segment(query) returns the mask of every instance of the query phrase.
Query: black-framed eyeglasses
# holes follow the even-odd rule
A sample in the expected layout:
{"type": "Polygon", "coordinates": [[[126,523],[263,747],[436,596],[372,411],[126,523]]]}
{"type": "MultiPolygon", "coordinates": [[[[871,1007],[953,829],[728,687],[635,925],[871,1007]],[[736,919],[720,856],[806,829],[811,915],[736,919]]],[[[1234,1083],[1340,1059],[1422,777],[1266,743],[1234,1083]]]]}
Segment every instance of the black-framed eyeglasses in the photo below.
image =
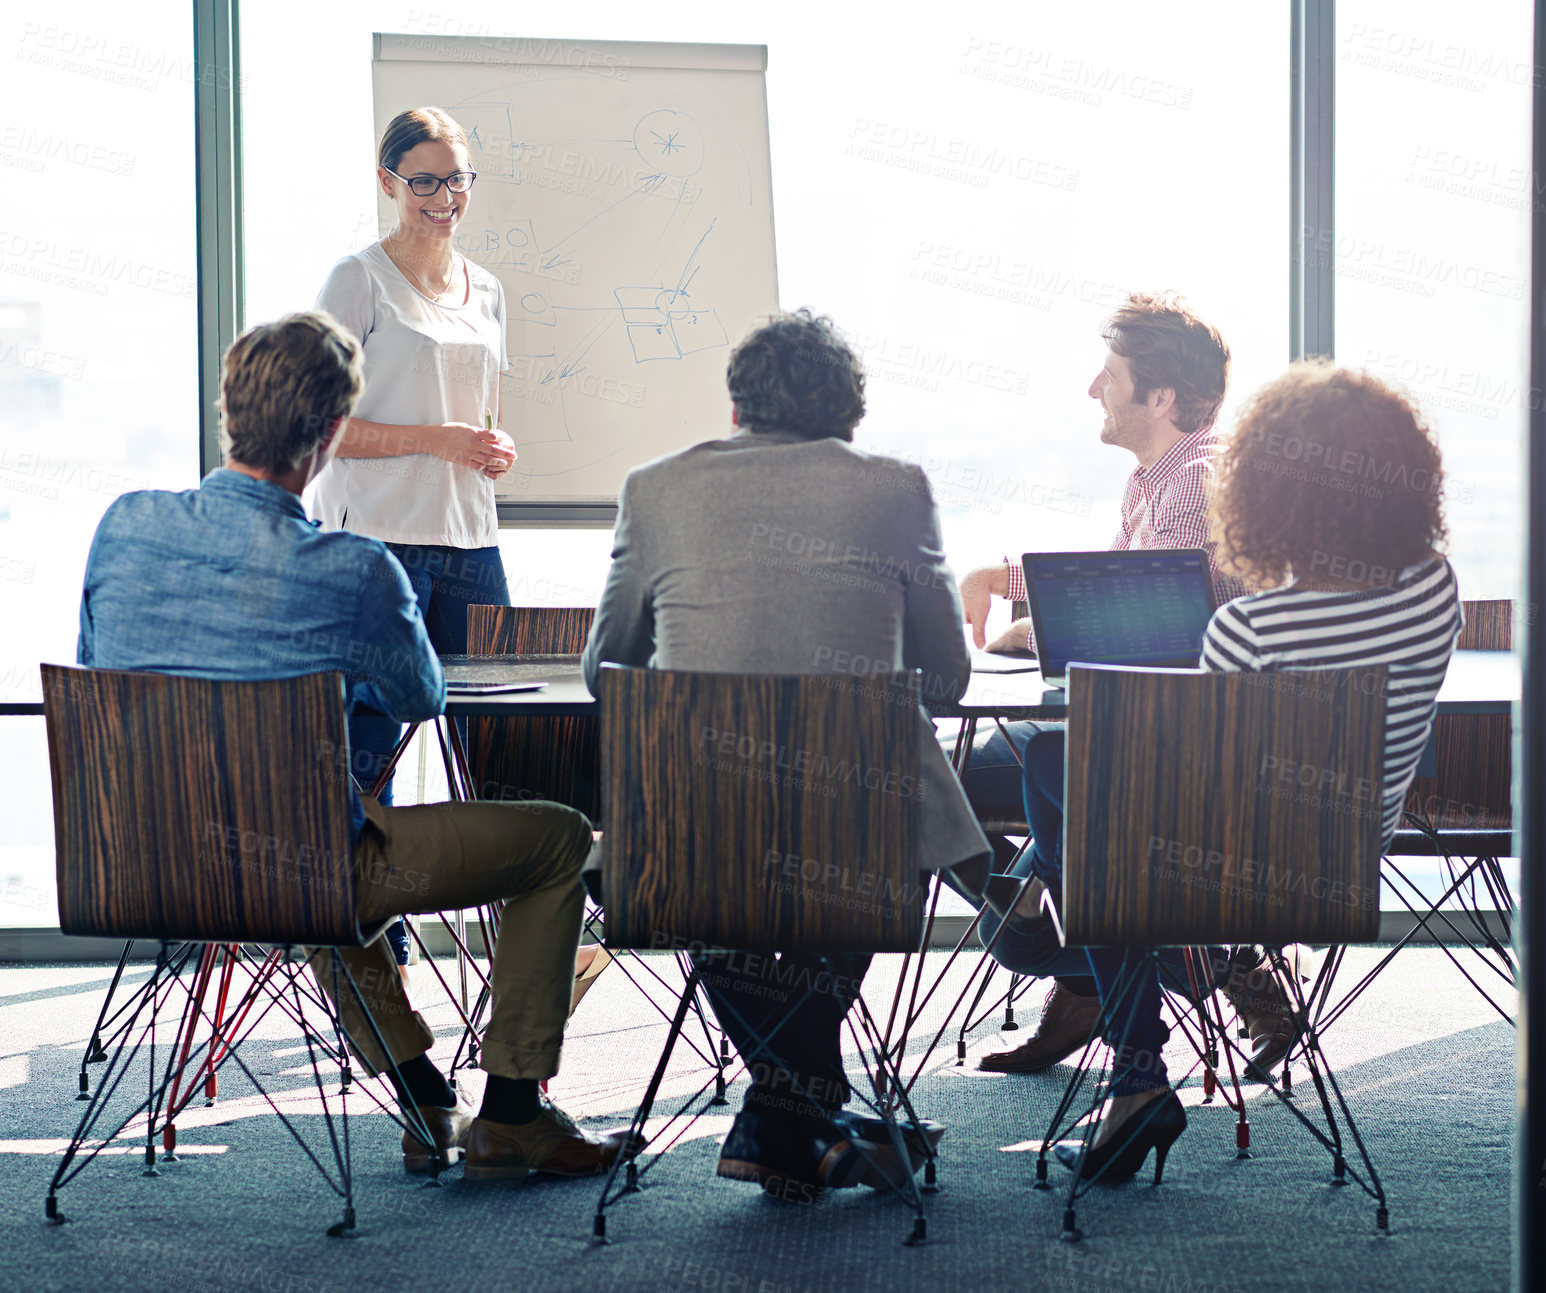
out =
{"type": "Polygon", "coordinates": [[[405,177],[388,168],[384,168],[391,175],[407,184],[412,194],[422,197],[432,196],[438,192],[442,184],[452,193],[463,193],[470,190],[478,173],[471,171],[459,171],[442,178],[426,175],[417,175],[411,178],[405,177]]]}

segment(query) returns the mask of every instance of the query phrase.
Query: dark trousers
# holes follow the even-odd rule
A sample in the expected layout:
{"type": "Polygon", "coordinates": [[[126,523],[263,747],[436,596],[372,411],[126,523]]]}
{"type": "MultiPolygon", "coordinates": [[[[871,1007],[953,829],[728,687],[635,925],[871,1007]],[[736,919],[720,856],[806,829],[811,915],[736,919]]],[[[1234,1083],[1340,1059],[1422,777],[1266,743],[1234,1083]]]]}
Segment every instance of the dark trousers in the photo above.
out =
{"type": "MultiPolygon", "coordinates": [[[[499,548],[464,549],[430,545],[387,544],[407,573],[431,642],[438,654],[464,654],[467,646],[467,606],[477,604],[509,605],[509,593],[499,548]]],[[[352,770],[357,784],[368,794],[402,736],[402,724],[372,709],[359,709],[348,720],[352,770]]],[[[399,964],[408,963],[408,938],[405,923],[399,920],[385,933],[399,964]]],[[[390,778],[376,799],[385,807],[393,804],[392,782],[390,778]]]]}
{"type": "Polygon", "coordinates": [[[841,1055],[841,1030],[845,1016],[858,995],[872,957],[866,954],[841,954],[817,957],[735,951],[692,956],[718,1021],[747,1065],[753,1081],[743,1108],[771,1117],[825,1116],[841,1108],[851,1094],[841,1055]]]}
{"type": "MultiPolygon", "coordinates": [[[[1025,748],[1031,739],[1041,732],[1064,729],[1064,725],[1041,722],[1021,721],[998,724],[980,724],[975,733],[967,768],[960,780],[969,801],[980,821],[1013,821],[1022,811],[1023,783],[1022,762],[1025,748]]],[[[950,737],[943,742],[949,751],[955,738],[950,737]]]]}
{"type": "MultiPolygon", "coordinates": [[[[1052,977],[1079,982],[1075,990],[1087,996],[1094,990],[1089,985],[1090,967],[1085,948],[1063,946],[1054,922],[1045,915],[1025,916],[1014,913],[1002,917],[992,906],[982,905],[977,937],[986,946],[990,946],[993,958],[1014,973],[1034,977],[1052,977]]],[[[1033,872],[1034,857],[1031,849],[1026,849],[1005,873],[1018,880],[1026,880],[1033,872]]]]}

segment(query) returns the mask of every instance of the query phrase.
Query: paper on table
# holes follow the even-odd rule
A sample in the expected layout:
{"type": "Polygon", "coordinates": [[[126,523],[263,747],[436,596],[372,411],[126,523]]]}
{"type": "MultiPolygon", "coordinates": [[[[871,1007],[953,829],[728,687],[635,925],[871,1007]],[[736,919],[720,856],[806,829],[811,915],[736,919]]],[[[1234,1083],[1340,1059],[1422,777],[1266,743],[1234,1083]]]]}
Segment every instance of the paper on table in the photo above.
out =
{"type": "Polygon", "coordinates": [[[1037,659],[1029,657],[1018,657],[973,651],[970,653],[971,671],[975,674],[1022,674],[1036,672],[1039,667],[1037,659]]]}
{"type": "Polygon", "coordinates": [[[447,694],[491,694],[529,692],[546,689],[547,681],[499,682],[488,682],[447,680],[447,694]]]}

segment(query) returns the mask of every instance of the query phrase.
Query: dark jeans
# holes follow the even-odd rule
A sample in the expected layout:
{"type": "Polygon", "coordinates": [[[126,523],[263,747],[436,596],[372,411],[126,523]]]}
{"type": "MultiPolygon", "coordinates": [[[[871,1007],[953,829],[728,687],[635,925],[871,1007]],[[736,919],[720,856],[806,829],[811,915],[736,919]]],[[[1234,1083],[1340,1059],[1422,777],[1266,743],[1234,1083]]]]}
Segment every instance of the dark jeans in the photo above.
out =
{"type": "MultiPolygon", "coordinates": [[[[1017,974],[1035,977],[1053,977],[1082,981],[1079,991],[1089,995],[1088,977],[1092,971],[1084,948],[1062,946],[1054,922],[1046,915],[1027,917],[1015,914],[1003,918],[991,906],[983,905],[977,935],[996,961],[1017,974]]],[[[1006,873],[1022,881],[1032,874],[1033,853],[1027,848],[1006,873]]]]}
{"type": "MultiPolygon", "coordinates": [[[[1167,986],[1187,987],[1183,955],[1179,949],[1160,949],[1156,964],[1142,948],[1096,947],[1082,949],[1097,984],[1105,1013],[1103,1037],[1114,1053],[1113,1094],[1124,1095],[1169,1085],[1161,1050],[1170,1034],[1161,1017],[1160,972],[1165,974],[1167,986]]],[[[1066,730],[1040,732],[1029,740],[1024,748],[1023,806],[1034,840],[1026,856],[1027,871],[1040,877],[1054,892],[1062,891],[1062,831],[1066,730]]],[[[1227,953],[1220,947],[1206,949],[1216,976],[1227,972],[1227,953]]]]}
{"type": "Polygon", "coordinates": [[[858,995],[871,958],[868,954],[840,954],[816,957],[730,951],[694,955],[692,959],[719,1022],[747,1065],[753,1082],[742,1107],[774,1118],[825,1116],[841,1108],[851,1094],[841,1055],[841,1030],[845,1016],[858,995]]]}
{"type": "MultiPolygon", "coordinates": [[[[979,724],[975,733],[967,771],[960,779],[979,821],[1006,822],[1021,820],[1023,812],[1023,752],[1032,738],[1043,732],[1064,730],[1062,724],[1023,721],[1003,724],[979,724]]],[[[1052,976],[1083,980],[1089,977],[1089,964],[1082,949],[1064,949],[1051,920],[1041,916],[1030,918],[1012,915],[1006,919],[957,882],[949,870],[940,877],[975,906],[983,906],[977,934],[985,947],[991,943],[994,958],[1015,973],[1036,977],[1052,976]]],[[[990,835],[997,855],[994,869],[1022,880],[1029,876],[1032,858],[1028,849],[1012,860],[1013,847],[990,835]]]]}
{"type": "Polygon", "coordinates": [[[1021,818],[1023,801],[1021,761],[1025,747],[1034,736],[1044,731],[1063,730],[1063,724],[1023,721],[1004,724],[1002,732],[997,724],[980,722],[975,732],[969,763],[961,782],[973,809],[980,821],[1013,821],[1021,818]]]}
{"type": "MultiPolygon", "coordinates": [[[[387,544],[407,573],[431,642],[438,654],[463,654],[467,644],[467,606],[477,604],[509,605],[508,589],[499,547],[467,549],[428,545],[387,544]]],[[[402,734],[402,724],[372,709],[362,708],[351,715],[348,722],[352,770],[357,783],[367,794],[386,765],[402,734]]],[[[408,962],[408,936],[404,922],[398,921],[385,932],[400,965],[408,962]]],[[[390,778],[377,798],[384,807],[394,803],[390,778]]]]}

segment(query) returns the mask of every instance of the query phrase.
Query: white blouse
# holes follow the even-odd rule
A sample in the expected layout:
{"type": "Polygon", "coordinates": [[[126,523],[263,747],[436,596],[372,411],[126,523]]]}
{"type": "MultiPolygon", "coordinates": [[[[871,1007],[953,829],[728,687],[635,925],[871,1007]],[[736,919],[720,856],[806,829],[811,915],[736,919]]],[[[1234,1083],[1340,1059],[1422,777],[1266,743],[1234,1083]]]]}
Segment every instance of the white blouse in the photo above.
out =
{"type": "MultiPolygon", "coordinates": [[[[465,422],[482,428],[486,412],[498,412],[499,374],[506,369],[504,293],[498,278],[460,256],[449,301],[436,302],[417,288],[377,242],[335,264],[316,301],[333,316],[363,345],[365,385],[355,416],[395,426],[465,422]]],[[[498,538],[494,482],[475,469],[425,453],[380,458],[333,458],[317,478],[309,509],[328,528],[345,529],[390,542],[477,548],[496,546],[498,538]]]]}

